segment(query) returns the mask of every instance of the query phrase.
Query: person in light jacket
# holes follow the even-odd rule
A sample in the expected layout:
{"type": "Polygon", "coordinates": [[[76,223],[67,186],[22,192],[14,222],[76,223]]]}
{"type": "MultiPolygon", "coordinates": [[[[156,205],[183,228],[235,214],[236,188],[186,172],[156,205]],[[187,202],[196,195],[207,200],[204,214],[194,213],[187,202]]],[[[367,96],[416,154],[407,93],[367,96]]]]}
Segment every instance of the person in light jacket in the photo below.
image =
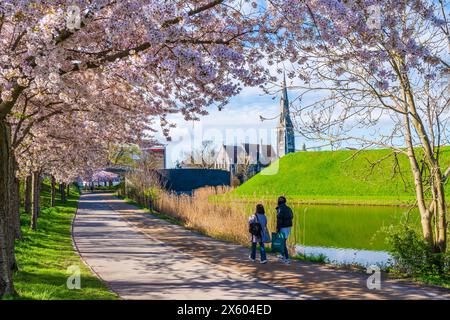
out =
{"type": "Polygon", "coordinates": [[[250,217],[249,221],[249,225],[258,221],[261,226],[261,236],[251,235],[251,249],[250,260],[254,262],[256,259],[256,253],[257,245],[259,242],[260,248],[260,263],[263,264],[267,263],[267,258],[265,250],[264,243],[270,242],[270,237],[269,232],[267,226],[267,220],[264,207],[262,204],[257,204],[255,214],[250,217]]]}

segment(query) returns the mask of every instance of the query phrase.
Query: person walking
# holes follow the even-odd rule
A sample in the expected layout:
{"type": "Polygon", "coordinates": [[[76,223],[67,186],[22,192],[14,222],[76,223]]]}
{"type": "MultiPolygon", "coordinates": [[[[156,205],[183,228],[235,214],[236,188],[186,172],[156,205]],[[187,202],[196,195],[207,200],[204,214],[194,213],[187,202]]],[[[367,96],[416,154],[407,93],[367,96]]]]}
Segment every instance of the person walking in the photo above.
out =
{"type": "Polygon", "coordinates": [[[265,265],[268,261],[267,260],[264,243],[270,242],[270,237],[269,232],[267,226],[267,220],[264,207],[262,204],[257,204],[255,214],[250,217],[249,222],[249,231],[251,235],[251,253],[249,258],[254,263],[256,259],[256,255],[257,243],[260,247],[260,263],[265,265]]]}
{"type": "Polygon", "coordinates": [[[280,257],[283,262],[287,264],[290,264],[288,248],[287,247],[287,240],[291,231],[293,219],[293,213],[291,208],[286,205],[286,199],[283,195],[278,198],[278,206],[276,207],[277,213],[277,233],[282,233],[284,237],[281,255],[280,257]]]}

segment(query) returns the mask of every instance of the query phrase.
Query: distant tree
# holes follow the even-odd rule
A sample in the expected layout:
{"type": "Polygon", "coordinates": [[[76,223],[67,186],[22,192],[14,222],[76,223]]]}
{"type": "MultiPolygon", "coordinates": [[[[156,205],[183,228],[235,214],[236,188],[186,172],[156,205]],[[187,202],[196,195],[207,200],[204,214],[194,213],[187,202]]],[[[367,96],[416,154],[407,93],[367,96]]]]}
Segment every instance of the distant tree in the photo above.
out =
{"type": "Polygon", "coordinates": [[[302,146],[302,151],[307,151],[306,145],[304,142],[302,146]]]}
{"type": "Polygon", "coordinates": [[[166,182],[158,172],[159,162],[150,154],[144,154],[141,158],[137,160],[134,167],[130,171],[125,174],[125,179],[119,192],[124,195],[131,197],[136,200],[139,204],[148,206],[152,209],[156,190],[165,186],[166,182]]]}
{"type": "Polygon", "coordinates": [[[178,160],[176,160],[175,165],[175,169],[182,169],[182,165],[180,161],[178,160]]]}
{"type": "Polygon", "coordinates": [[[137,145],[133,144],[123,144],[119,145],[111,145],[109,149],[108,160],[108,165],[117,166],[124,166],[131,167],[135,165],[136,156],[140,156],[142,153],[137,145]]]}
{"type": "Polygon", "coordinates": [[[206,140],[202,142],[200,147],[192,150],[191,152],[184,152],[182,155],[183,160],[182,161],[182,166],[190,168],[200,168],[209,169],[214,168],[214,163],[217,157],[218,153],[217,148],[212,140],[206,140]]]}
{"type": "Polygon", "coordinates": [[[231,180],[231,186],[234,187],[238,187],[241,183],[239,179],[235,176],[233,176],[231,180]]]}
{"type": "Polygon", "coordinates": [[[257,171],[257,164],[253,163],[251,158],[252,157],[248,155],[243,153],[238,156],[238,161],[236,169],[236,177],[242,182],[244,182],[251,178],[257,171]]]}

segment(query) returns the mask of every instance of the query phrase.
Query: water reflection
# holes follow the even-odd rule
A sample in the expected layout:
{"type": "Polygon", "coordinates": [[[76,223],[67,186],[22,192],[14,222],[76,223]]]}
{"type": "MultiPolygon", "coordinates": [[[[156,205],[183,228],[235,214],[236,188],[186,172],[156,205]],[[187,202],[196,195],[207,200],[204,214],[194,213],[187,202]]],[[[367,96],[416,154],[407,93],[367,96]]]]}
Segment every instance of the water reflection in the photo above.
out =
{"type": "MultiPolygon", "coordinates": [[[[394,206],[356,206],[334,205],[301,205],[291,204],[294,214],[293,229],[289,241],[293,245],[301,245],[313,247],[322,247],[345,248],[367,250],[386,251],[389,249],[385,240],[386,236],[384,230],[391,225],[397,225],[402,221],[406,221],[406,214],[410,208],[394,206]]],[[[266,211],[270,221],[269,227],[274,231],[276,224],[276,215],[275,208],[270,205],[266,205],[266,211]]],[[[414,226],[420,227],[420,218],[416,209],[410,211],[408,220],[414,226]]]]}
{"type": "Polygon", "coordinates": [[[297,254],[301,254],[307,256],[318,256],[322,255],[326,257],[326,262],[333,264],[357,264],[366,267],[372,265],[377,265],[381,267],[392,265],[393,260],[391,255],[385,251],[363,250],[354,249],[322,247],[306,246],[299,245],[295,247],[297,254]]]}

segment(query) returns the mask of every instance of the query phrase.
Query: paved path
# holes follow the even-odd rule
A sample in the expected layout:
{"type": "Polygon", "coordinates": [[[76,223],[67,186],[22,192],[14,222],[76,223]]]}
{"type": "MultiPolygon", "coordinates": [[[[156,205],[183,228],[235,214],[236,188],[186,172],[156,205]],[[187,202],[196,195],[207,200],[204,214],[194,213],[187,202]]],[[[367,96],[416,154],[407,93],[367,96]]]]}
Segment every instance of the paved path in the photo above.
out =
{"type": "Polygon", "coordinates": [[[397,280],[382,279],[382,289],[378,291],[368,290],[366,286],[367,275],[353,272],[335,270],[322,265],[305,262],[293,262],[289,267],[274,261],[266,265],[255,264],[248,261],[248,250],[240,246],[212,239],[157,218],[106,193],[96,193],[81,195],[77,216],[74,221],[73,230],[74,242],[84,260],[101,279],[123,299],[319,299],[450,299],[450,290],[421,286],[397,280]]]}

